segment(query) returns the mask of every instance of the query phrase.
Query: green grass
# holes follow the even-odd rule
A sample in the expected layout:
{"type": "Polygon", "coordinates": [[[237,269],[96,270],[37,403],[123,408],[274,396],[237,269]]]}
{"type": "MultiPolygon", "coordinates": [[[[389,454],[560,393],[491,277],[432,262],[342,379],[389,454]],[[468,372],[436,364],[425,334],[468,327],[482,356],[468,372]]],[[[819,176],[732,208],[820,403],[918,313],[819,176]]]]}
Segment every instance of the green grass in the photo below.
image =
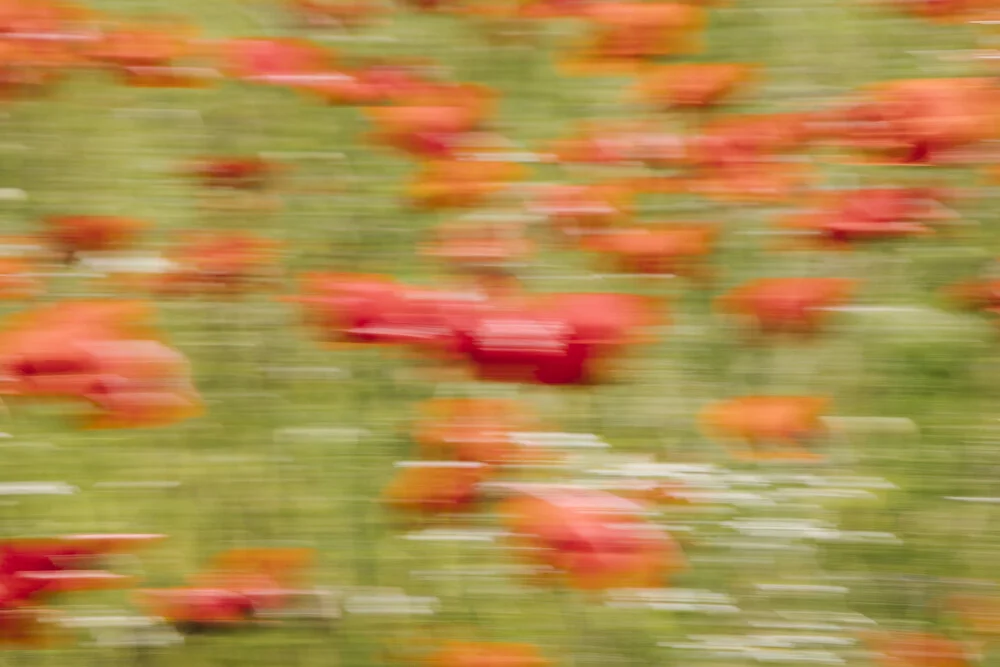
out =
{"type": "MultiPolygon", "coordinates": [[[[507,578],[429,582],[411,572],[507,562],[503,551],[475,544],[404,541],[375,500],[397,461],[413,455],[407,433],[415,402],[430,396],[434,387],[399,374],[408,364],[376,352],[334,353],[315,346],[289,306],[262,297],[236,306],[162,300],[160,320],[195,365],[198,384],[212,407],[207,417],[165,430],[83,434],[69,430],[60,414],[29,406],[16,408],[0,481],[65,481],[80,488],[72,497],[25,497],[0,504],[0,524],[8,536],[69,531],[164,532],[172,538],[142,558],[150,585],[177,585],[212,553],[231,546],[290,542],[315,545],[323,556],[317,580],[328,586],[393,586],[443,601],[435,630],[425,618],[347,616],[332,633],[277,631],[190,639],[186,645],[147,656],[110,648],[8,655],[17,664],[148,660],[157,665],[281,664],[358,666],[379,664],[385,643],[433,632],[538,643],[570,664],[656,665],[689,659],[655,646],[693,634],[741,632],[736,618],[610,609],[556,593],[520,587],[507,578]],[[341,380],[270,378],[267,367],[342,367],[352,374],[341,380]],[[365,429],[363,438],[274,438],[279,429],[302,428],[365,429]],[[108,489],[103,482],[178,481],[176,488],[108,489]]],[[[981,224],[966,235],[841,256],[767,252],[768,237],[744,233],[765,229],[777,210],[731,207],[684,199],[682,215],[721,222],[727,231],[716,263],[722,270],[717,290],[755,277],[778,275],[849,275],[867,278],[862,303],[914,307],[911,312],[845,314],[834,333],[818,342],[766,351],[750,350],[707,308],[711,295],[664,282],[663,290],[675,295],[675,329],[627,368],[622,384],[596,389],[590,399],[565,391],[525,389],[525,394],[565,430],[596,430],[619,451],[652,454],[664,461],[726,462],[722,450],[698,436],[693,415],[708,401],[744,393],[797,392],[832,395],[837,415],[905,417],[918,423],[922,437],[858,432],[828,445],[835,455],[823,474],[884,476],[901,487],[871,500],[697,512],[667,511],[665,523],[694,525],[693,567],[677,584],[735,594],[745,610],[854,609],[894,627],[914,621],[947,625],[932,603],[946,585],[877,578],[894,574],[993,579],[998,546],[995,508],[947,501],[944,496],[996,496],[998,441],[995,331],[975,317],[945,312],[932,293],[950,280],[971,274],[998,249],[990,191],[967,215],[981,224]],[[813,552],[749,552],[711,544],[728,531],[716,521],[739,515],[823,517],[848,529],[893,532],[902,545],[828,545],[813,552]],[[762,598],[752,586],[778,577],[815,582],[850,574],[868,578],[851,585],[846,600],[762,598]]],[[[101,76],[81,74],[67,81],[53,98],[10,105],[0,152],[1,185],[25,189],[28,201],[2,204],[5,230],[33,231],[40,216],[54,212],[113,213],[147,218],[157,224],[148,245],[161,244],[174,229],[246,227],[287,241],[287,274],[323,267],[386,271],[427,283],[441,277],[412,251],[423,232],[447,216],[413,213],[402,199],[400,184],[413,167],[404,159],[364,144],[365,123],[356,109],[326,108],[287,92],[229,83],[208,91],[125,90],[101,76]],[[336,196],[283,195],[283,210],[264,217],[203,211],[194,188],[170,173],[180,161],[200,153],[334,151],[345,154],[344,162],[302,162],[294,179],[316,171],[349,185],[336,196]],[[112,108],[198,110],[203,123],[181,117],[155,121],[115,115],[112,108]]],[[[760,61],[768,66],[767,82],[735,110],[789,110],[811,106],[818,97],[884,77],[962,74],[969,65],[909,54],[917,50],[968,48],[971,35],[961,29],[931,28],[852,2],[808,4],[767,0],[714,10],[707,59],[760,61]]],[[[350,54],[423,55],[441,59],[457,79],[487,82],[505,95],[498,126],[528,147],[566,132],[571,122],[588,117],[626,117],[638,111],[621,102],[624,79],[560,79],[552,69],[553,54],[572,26],[549,26],[541,49],[492,50],[460,21],[401,12],[380,33],[395,40],[334,42],[350,54]]],[[[165,10],[190,17],[211,36],[291,33],[286,21],[263,2],[94,0],[97,8],[130,13],[165,10]]],[[[552,251],[526,273],[537,289],[593,289],[586,264],[579,255],[552,251]]],[[[76,279],[55,280],[50,298],[74,297],[91,289],[76,279]]],[[[851,183],[867,170],[828,168],[830,183],[851,183]]],[[[945,171],[942,175],[968,188],[977,182],[970,173],[945,171]]],[[[601,289],[635,289],[629,278],[608,278],[601,289]]],[[[127,596],[111,595],[101,602],[128,606],[127,596]]],[[[539,178],[564,177],[549,167],[539,178]]]]}

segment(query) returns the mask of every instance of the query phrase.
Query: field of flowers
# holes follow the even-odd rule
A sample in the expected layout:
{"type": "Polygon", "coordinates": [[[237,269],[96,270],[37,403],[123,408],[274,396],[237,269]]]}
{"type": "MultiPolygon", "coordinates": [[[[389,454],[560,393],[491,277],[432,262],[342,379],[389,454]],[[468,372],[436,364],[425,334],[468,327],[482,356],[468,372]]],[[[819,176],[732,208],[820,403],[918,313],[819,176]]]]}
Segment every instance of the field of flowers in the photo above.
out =
{"type": "Polygon", "coordinates": [[[1000,99],[992,41],[1000,8],[993,0],[871,2],[512,0],[88,0],[75,5],[39,0],[0,0],[0,310],[0,450],[0,636],[10,665],[435,665],[439,667],[808,664],[956,667],[997,662],[991,638],[999,631],[1000,440],[996,202],[1000,99]]]}

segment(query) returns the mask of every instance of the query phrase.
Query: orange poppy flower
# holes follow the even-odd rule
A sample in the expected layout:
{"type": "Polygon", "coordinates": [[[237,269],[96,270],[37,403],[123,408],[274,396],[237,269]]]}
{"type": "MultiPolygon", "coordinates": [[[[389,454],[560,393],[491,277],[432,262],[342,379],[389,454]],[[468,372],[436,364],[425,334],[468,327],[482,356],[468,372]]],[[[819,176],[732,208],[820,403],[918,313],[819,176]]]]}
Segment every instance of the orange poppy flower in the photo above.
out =
{"type": "Polygon", "coordinates": [[[313,563],[311,550],[287,549],[242,549],[222,553],[214,559],[207,571],[192,578],[189,586],[167,589],[149,589],[138,593],[139,602],[153,613],[184,629],[207,629],[231,627],[253,622],[260,613],[283,608],[289,604],[290,585],[304,581],[304,573],[313,563]]]}
{"type": "Polygon", "coordinates": [[[9,259],[0,259],[0,300],[15,300],[32,298],[43,293],[44,288],[40,280],[30,275],[32,267],[29,263],[23,260],[9,259]]]}
{"type": "Polygon", "coordinates": [[[536,548],[525,552],[529,558],[549,567],[563,576],[570,587],[588,590],[602,590],[610,588],[645,588],[662,586],[667,578],[685,567],[683,553],[667,533],[640,520],[643,505],[604,492],[571,488],[529,489],[504,503],[500,511],[517,542],[536,548]]]}
{"type": "Polygon", "coordinates": [[[869,644],[879,656],[878,662],[885,667],[967,667],[971,662],[970,651],[960,643],[939,635],[913,632],[894,632],[892,633],[872,633],[866,637],[869,644]]]}
{"type": "Polygon", "coordinates": [[[976,311],[988,313],[996,315],[1000,314],[1000,280],[983,279],[966,281],[946,288],[945,295],[960,305],[976,311]]]}
{"type": "Polygon", "coordinates": [[[424,660],[427,667],[547,667],[555,663],[543,657],[535,646],[526,644],[464,642],[450,642],[443,648],[434,652],[424,660]]]}
{"type": "Polygon", "coordinates": [[[948,609],[957,614],[961,621],[973,632],[984,635],[995,635],[1000,634],[1000,602],[994,597],[983,595],[952,595],[947,598],[946,605],[948,609]]]}
{"type": "Polygon", "coordinates": [[[536,201],[535,208],[542,214],[546,216],[553,227],[566,233],[578,235],[601,229],[626,220],[631,217],[636,189],[633,182],[611,182],[586,185],[559,185],[542,188],[536,201]]]}
{"type": "Polygon", "coordinates": [[[775,114],[754,114],[727,116],[720,120],[706,124],[692,142],[689,153],[692,166],[709,169],[739,165],[755,165],[763,159],[803,146],[814,137],[810,113],[780,113],[775,114]]]}
{"type": "Polygon", "coordinates": [[[915,17],[945,24],[960,23],[978,18],[998,9],[998,3],[994,0],[888,0],[885,4],[896,8],[915,17]]]}
{"type": "Polygon", "coordinates": [[[819,330],[827,314],[824,309],[845,303],[856,288],[858,281],[838,278],[772,278],[752,281],[732,290],[718,299],[715,306],[722,312],[749,318],[762,333],[813,333],[819,330]]]}
{"type": "Polygon", "coordinates": [[[830,127],[844,146],[861,152],[865,160],[876,163],[932,165],[950,152],[995,137],[998,130],[995,117],[998,95],[991,79],[982,78],[957,78],[953,79],[921,79],[893,81],[875,85],[868,89],[859,103],[836,115],[830,127]]]}
{"type": "Polygon", "coordinates": [[[466,511],[473,509],[480,496],[478,486],[487,477],[487,468],[475,465],[437,464],[429,462],[425,465],[401,468],[396,477],[383,493],[383,501],[390,507],[402,512],[429,515],[466,511]]]}
{"type": "Polygon", "coordinates": [[[538,419],[526,405],[517,401],[498,399],[434,399],[423,404],[424,417],[414,426],[414,438],[427,458],[442,457],[489,464],[500,464],[521,460],[527,457],[527,452],[511,440],[510,434],[517,431],[538,430],[538,419]]]}
{"type": "Polygon", "coordinates": [[[681,137],[660,132],[646,123],[631,123],[584,123],[573,136],[556,142],[549,150],[558,162],[568,164],[623,165],[639,161],[655,166],[676,165],[687,157],[687,142],[681,137]]]}
{"type": "Polygon", "coordinates": [[[617,270],[629,273],[644,273],[655,274],[674,273],[691,277],[700,277],[705,275],[701,260],[712,252],[718,232],[717,227],[706,225],[690,226],[670,224],[659,227],[633,227],[596,234],[584,240],[584,247],[612,257],[617,270]]]}
{"type": "Polygon", "coordinates": [[[534,248],[532,242],[524,237],[523,231],[520,226],[499,224],[475,225],[457,223],[440,228],[432,241],[423,247],[423,253],[430,257],[443,260],[460,266],[509,262],[525,258],[530,255],[534,248]]]}
{"type": "Polygon", "coordinates": [[[156,26],[152,25],[122,25],[106,32],[99,39],[88,51],[89,58],[95,62],[120,67],[162,67],[170,65],[176,60],[186,57],[194,53],[194,39],[197,33],[193,27],[185,25],[156,26]]]}
{"type": "Polygon", "coordinates": [[[730,165],[708,171],[702,175],[688,179],[686,185],[689,192],[720,201],[754,204],[770,204],[787,202],[798,194],[805,193],[808,187],[819,179],[819,172],[809,163],[777,161],[761,161],[761,162],[730,165]]]}
{"type": "Polygon", "coordinates": [[[736,442],[751,447],[749,452],[734,451],[733,455],[739,458],[770,459],[815,460],[822,458],[805,450],[800,445],[826,431],[821,419],[830,399],[819,397],[793,396],[747,396],[712,404],[702,411],[699,418],[704,434],[728,442],[736,442]],[[780,452],[762,452],[760,448],[767,445],[776,445],[786,449],[780,452]]]}
{"type": "Polygon", "coordinates": [[[142,229],[149,224],[132,218],[113,216],[85,215],[49,216],[43,221],[47,228],[45,235],[58,252],[64,253],[66,257],[72,259],[80,252],[100,252],[120,249],[133,243],[142,229]]]}
{"type": "Polygon", "coordinates": [[[245,291],[265,280],[269,270],[275,267],[278,244],[271,240],[244,233],[200,234],[192,236],[171,254],[179,268],[163,277],[156,286],[161,291],[178,294],[218,291],[230,293],[245,291]]]}
{"type": "Polygon", "coordinates": [[[584,49],[564,64],[569,73],[595,73],[631,71],[653,58],[688,54],[698,50],[700,37],[705,25],[705,11],[701,8],[685,4],[665,3],[610,2],[590,4],[584,11],[593,28],[594,32],[584,49]]]}
{"type": "Polygon", "coordinates": [[[408,189],[412,203],[419,208],[430,209],[462,208],[473,207],[486,201],[491,197],[508,189],[512,183],[524,177],[526,170],[521,164],[507,162],[466,161],[460,160],[440,160],[426,163],[408,189]]]}
{"type": "Polygon", "coordinates": [[[687,63],[681,64],[656,66],[643,75],[635,90],[638,98],[658,107],[702,107],[713,106],[722,102],[748,85],[756,71],[756,66],[740,63],[687,63]]]}

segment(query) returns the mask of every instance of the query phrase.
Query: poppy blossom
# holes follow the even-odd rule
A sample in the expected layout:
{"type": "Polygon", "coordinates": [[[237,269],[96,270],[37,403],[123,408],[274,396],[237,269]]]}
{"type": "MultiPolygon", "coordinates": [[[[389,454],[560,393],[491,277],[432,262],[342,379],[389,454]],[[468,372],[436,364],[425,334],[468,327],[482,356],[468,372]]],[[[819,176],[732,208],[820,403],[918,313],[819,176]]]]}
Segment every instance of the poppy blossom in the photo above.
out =
{"type": "Polygon", "coordinates": [[[420,209],[441,209],[474,207],[509,189],[513,183],[523,178],[526,170],[519,164],[508,162],[471,161],[459,160],[437,160],[426,163],[410,185],[409,194],[413,204],[420,209]]]}
{"type": "Polygon", "coordinates": [[[423,404],[424,417],[414,426],[414,438],[427,458],[443,457],[488,464],[500,464],[517,461],[527,457],[527,453],[511,439],[511,434],[518,431],[538,430],[538,420],[526,405],[513,400],[491,399],[435,399],[423,404]]]}
{"type": "Polygon", "coordinates": [[[945,291],[946,296],[957,304],[975,311],[996,315],[1000,314],[1000,280],[986,279],[965,281],[948,287],[945,291]]]}
{"type": "Polygon", "coordinates": [[[165,589],[148,589],[139,592],[139,601],[152,612],[183,629],[194,630],[240,626],[254,621],[263,612],[284,608],[288,606],[291,594],[297,592],[292,587],[305,582],[305,573],[313,564],[313,551],[306,549],[238,549],[217,555],[209,564],[206,570],[192,578],[188,586],[165,589]]]}
{"type": "Polygon", "coordinates": [[[207,188],[228,188],[254,190],[263,188],[276,174],[283,170],[282,166],[258,156],[232,156],[228,157],[205,157],[194,164],[185,171],[200,180],[207,188]]]}
{"type": "Polygon", "coordinates": [[[431,515],[472,510],[480,498],[479,484],[487,478],[487,468],[474,464],[468,465],[428,462],[417,466],[401,468],[397,475],[383,493],[383,501],[391,508],[405,513],[431,515]]]}
{"type": "Polygon", "coordinates": [[[177,269],[162,277],[156,287],[165,293],[182,294],[219,291],[230,293],[242,292],[264,282],[276,259],[277,244],[269,239],[243,233],[224,234],[201,234],[192,236],[171,254],[177,269]]]}
{"type": "Polygon", "coordinates": [[[737,457],[748,456],[752,459],[778,459],[809,460],[822,458],[805,450],[801,445],[826,432],[821,418],[829,403],[828,399],[820,397],[798,396],[745,396],[713,404],[704,409],[698,417],[705,435],[727,442],[737,442],[750,448],[750,453],[734,452],[737,457]],[[762,447],[777,446],[784,449],[764,453],[762,447]]]}
{"type": "Polygon", "coordinates": [[[224,64],[225,71],[232,77],[285,85],[300,85],[308,81],[308,77],[317,77],[329,72],[334,63],[334,55],[313,43],[298,39],[243,38],[224,41],[219,47],[220,56],[224,64]]]}
{"type": "Polygon", "coordinates": [[[103,33],[99,39],[89,48],[88,55],[92,61],[119,68],[152,67],[163,67],[171,65],[177,60],[191,55],[195,52],[194,39],[197,33],[193,27],[185,25],[137,25],[117,26],[103,33]]]}
{"type": "Polygon", "coordinates": [[[514,304],[484,310],[470,318],[465,328],[459,331],[458,350],[481,379],[560,385],[597,383],[605,380],[627,346],[645,341],[643,330],[657,320],[650,300],[633,295],[615,294],[556,294],[539,298],[520,305],[514,304]]]}
{"type": "Polygon", "coordinates": [[[583,185],[555,185],[541,188],[535,200],[534,208],[540,213],[546,216],[554,228],[570,234],[583,234],[627,220],[631,217],[636,191],[633,183],[617,182],[583,185]]]}
{"type": "Polygon", "coordinates": [[[686,64],[663,65],[652,68],[643,74],[635,90],[638,98],[658,107],[702,107],[713,106],[722,102],[747,85],[755,75],[755,67],[749,64],[737,63],[688,63],[686,64]]]}
{"type": "Polygon", "coordinates": [[[846,248],[856,243],[867,241],[896,239],[933,234],[935,230],[927,224],[950,219],[952,215],[943,208],[940,194],[929,188],[901,188],[883,187],[838,191],[821,196],[813,209],[782,220],[781,227],[812,233],[822,247],[846,248]]]}
{"type": "Polygon", "coordinates": [[[32,271],[31,265],[25,261],[14,259],[0,259],[0,300],[15,300],[32,298],[44,293],[44,287],[38,279],[30,275],[32,271]]]}
{"type": "Polygon", "coordinates": [[[965,667],[972,662],[971,652],[963,644],[936,634],[912,632],[893,632],[891,633],[871,633],[867,638],[867,642],[878,655],[877,662],[885,667],[965,667]]]}
{"type": "Polygon", "coordinates": [[[609,257],[616,269],[627,273],[664,274],[673,273],[697,278],[706,276],[702,260],[712,252],[717,230],[714,226],[671,224],[669,225],[625,228],[612,230],[590,236],[584,242],[585,248],[609,257]]]}
{"type": "Polygon", "coordinates": [[[155,338],[156,334],[146,322],[144,311],[135,303],[67,302],[12,316],[9,327],[0,332],[4,353],[0,357],[3,379],[1,393],[24,399],[54,398],[85,403],[96,409],[85,424],[92,428],[110,428],[164,426],[202,414],[201,401],[191,382],[187,359],[155,338]]]}
{"type": "Polygon", "coordinates": [[[137,238],[141,230],[148,227],[148,223],[132,218],[113,216],[91,215],[59,215],[45,218],[43,222],[47,228],[44,233],[50,244],[69,259],[75,258],[79,252],[99,252],[117,250],[132,244],[137,238]]]}
{"type": "Polygon", "coordinates": [[[570,73],[599,73],[604,71],[631,70],[654,58],[689,54],[698,50],[700,37],[705,25],[706,18],[703,8],[684,4],[662,3],[610,2],[589,4],[585,11],[585,17],[593,31],[588,41],[578,53],[573,55],[565,64],[570,73]]]}
{"type": "Polygon", "coordinates": [[[994,115],[997,99],[997,92],[991,80],[982,78],[956,78],[952,79],[918,79],[893,81],[875,85],[862,92],[860,100],[843,109],[831,113],[826,132],[843,147],[860,152],[865,161],[878,163],[924,165],[938,163],[957,150],[994,138],[997,131],[994,115]]]}
{"type": "Polygon", "coordinates": [[[550,151],[561,164],[627,165],[640,161],[650,166],[677,166],[686,159],[688,151],[687,140],[683,137],[659,131],[648,123],[586,123],[575,134],[552,145],[550,151]]]}
{"type": "Polygon", "coordinates": [[[857,280],[830,278],[772,278],[752,281],[734,289],[719,298],[715,304],[720,312],[749,318],[760,332],[768,334],[785,333],[814,333],[820,329],[827,315],[826,309],[843,304],[856,288],[857,280]]]}
{"type": "Polygon", "coordinates": [[[428,667],[547,667],[555,663],[543,657],[535,646],[527,644],[471,642],[448,642],[445,646],[426,657],[424,664],[428,667]]]}
{"type": "Polygon", "coordinates": [[[674,540],[664,531],[641,520],[644,505],[605,492],[570,488],[527,488],[502,505],[500,511],[517,544],[533,547],[528,557],[564,577],[569,586],[586,590],[602,590],[610,588],[646,588],[663,586],[669,577],[685,567],[683,555],[674,540]]]}

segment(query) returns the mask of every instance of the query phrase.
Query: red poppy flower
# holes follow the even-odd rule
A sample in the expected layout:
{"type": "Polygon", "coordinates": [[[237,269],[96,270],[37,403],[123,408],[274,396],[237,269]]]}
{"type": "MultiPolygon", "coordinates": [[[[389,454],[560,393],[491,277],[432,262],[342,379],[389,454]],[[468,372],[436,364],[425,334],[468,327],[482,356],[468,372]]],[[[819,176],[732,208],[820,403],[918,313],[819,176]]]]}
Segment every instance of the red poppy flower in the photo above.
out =
{"type": "Polygon", "coordinates": [[[317,77],[329,72],[333,64],[333,54],[308,41],[293,39],[244,38],[226,41],[219,48],[227,72],[234,77],[284,85],[300,85],[308,82],[309,77],[317,77]]]}
{"type": "Polygon", "coordinates": [[[546,489],[530,489],[505,503],[500,510],[517,541],[539,549],[528,552],[532,558],[562,574],[570,586],[587,590],[601,590],[611,588],[645,588],[662,586],[669,575],[681,570],[685,565],[680,549],[667,533],[640,520],[643,505],[603,492],[570,488],[546,489]]]}
{"type": "Polygon", "coordinates": [[[954,79],[922,79],[894,81],[872,86],[860,102],[835,115],[831,126],[834,135],[844,146],[861,151],[869,160],[877,163],[934,164],[950,152],[995,137],[997,129],[993,113],[998,98],[992,80],[980,78],[958,78],[954,79]]]}
{"type": "Polygon", "coordinates": [[[472,510],[480,497],[479,484],[486,479],[487,469],[481,466],[429,462],[425,465],[401,468],[396,477],[383,493],[383,500],[390,507],[401,512],[431,515],[472,510]]]}
{"type": "Polygon", "coordinates": [[[750,318],[762,333],[812,333],[818,331],[826,316],[825,308],[839,305],[846,301],[857,286],[856,280],[832,278],[774,278],[751,281],[723,295],[717,302],[718,309],[726,313],[750,318]]]}
{"type": "Polygon", "coordinates": [[[584,241],[584,247],[611,257],[617,270],[629,273],[642,273],[657,274],[674,273],[691,277],[701,277],[705,275],[702,259],[711,253],[718,230],[714,226],[702,225],[690,226],[670,224],[659,227],[635,227],[609,231],[589,237],[584,241]]]}
{"type": "Polygon", "coordinates": [[[197,162],[189,168],[186,172],[199,179],[206,187],[215,188],[258,189],[264,187],[271,177],[283,170],[282,166],[258,156],[251,156],[241,157],[234,156],[230,157],[208,157],[197,162]]]}
{"type": "Polygon", "coordinates": [[[802,444],[826,431],[821,418],[829,403],[828,399],[820,397],[796,396],[747,396],[713,404],[701,412],[700,421],[706,435],[726,441],[733,441],[751,448],[750,452],[733,452],[738,457],[804,460],[814,460],[822,458],[802,448],[802,444]],[[776,445],[784,449],[777,451],[763,452],[761,446],[776,445]]]}
{"type": "Polygon", "coordinates": [[[934,230],[925,223],[939,221],[948,216],[943,213],[940,204],[940,195],[927,188],[887,188],[867,188],[834,192],[820,198],[818,205],[813,211],[786,219],[781,223],[784,228],[813,232],[821,245],[845,248],[854,243],[871,240],[884,240],[931,234],[934,230]]]}
{"type": "Polygon", "coordinates": [[[513,305],[487,310],[472,319],[470,325],[459,332],[459,349],[481,378],[504,381],[531,382],[554,385],[595,383],[605,379],[611,365],[628,345],[642,341],[641,330],[654,320],[650,301],[633,295],[613,294],[564,294],[548,296],[522,305],[513,305]]]}
{"type": "Polygon", "coordinates": [[[555,663],[543,657],[535,646],[523,644],[465,642],[449,642],[446,646],[427,657],[424,663],[429,667],[547,667],[555,663]]]}
{"type": "Polygon", "coordinates": [[[899,632],[897,633],[871,633],[867,638],[869,644],[880,656],[878,662],[885,667],[965,667],[971,663],[970,651],[960,643],[939,635],[911,632],[899,632]]]}
{"type": "Polygon", "coordinates": [[[946,296],[960,305],[976,311],[988,313],[996,315],[1000,313],[1000,280],[988,279],[981,279],[962,282],[949,287],[945,290],[946,296]]]}
{"type": "Polygon", "coordinates": [[[138,304],[92,303],[82,302],[59,304],[14,316],[9,328],[0,333],[2,343],[3,393],[24,398],[49,397],[89,403],[98,409],[88,423],[92,428],[161,426],[201,414],[200,400],[190,381],[190,371],[185,358],[159,341],[142,319],[144,315],[138,304]]]}
{"type": "Polygon", "coordinates": [[[149,224],[132,218],[109,216],[87,215],[72,215],[70,216],[50,216],[43,221],[47,228],[45,233],[48,240],[58,251],[64,253],[69,257],[73,257],[80,252],[98,252],[121,249],[135,241],[140,231],[149,224]]]}

